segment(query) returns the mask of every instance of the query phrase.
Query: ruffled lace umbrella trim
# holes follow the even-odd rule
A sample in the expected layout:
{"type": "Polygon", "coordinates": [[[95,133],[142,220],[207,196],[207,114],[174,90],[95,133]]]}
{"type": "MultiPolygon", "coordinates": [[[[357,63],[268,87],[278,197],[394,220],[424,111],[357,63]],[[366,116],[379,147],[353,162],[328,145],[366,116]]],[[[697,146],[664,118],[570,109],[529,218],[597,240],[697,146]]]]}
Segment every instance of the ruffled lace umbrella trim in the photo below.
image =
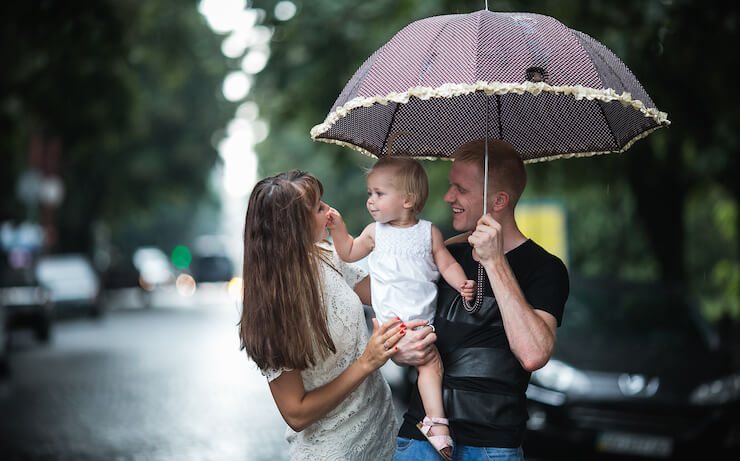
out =
{"type": "MultiPolygon", "coordinates": [[[[526,163],[540,162],[563,158],[585,157],[609,153],[619,153],[628,150],[636,141],[645,137],[654,131],[671,123],[666,113],[653,108],[646,107],[642,101],[633,99],[630,93],[626,92],[619,94],[612,89],[597,89],[581,86],[552,86],[542,82],[507,83],[479,81],[475,84],[445,84],[437,88],[423,87],[414,87],[402,93],[393,92],[384,96],[364,97],[357,97],[332,111],[321,124],[314,126],[310,132],[312,140],[335,144],[351,148],[373,158],[377,157],[365,149],[348,142],[318,137],[327,131],[340,119],[346,116],[353,110],[360,107],[370,107],[377,104],[400,103],[407,104],[412,96],[425,101],[432,98],[450,98],[483,90],[488,95],[519,94],[530,93],[535,96],[543,92],[566,95],[571,95],[576,99],[598,100],[606,102],[619,101],[624,107],[631,107],[640,112],[646,117],[652,118],[659,126],[644,132],[630,140],[625,146],[618,150],[571,153],[527,160],[526,163]]],[[[436,159],[439,157],[422,157],[426,159],[436,159]]]]}

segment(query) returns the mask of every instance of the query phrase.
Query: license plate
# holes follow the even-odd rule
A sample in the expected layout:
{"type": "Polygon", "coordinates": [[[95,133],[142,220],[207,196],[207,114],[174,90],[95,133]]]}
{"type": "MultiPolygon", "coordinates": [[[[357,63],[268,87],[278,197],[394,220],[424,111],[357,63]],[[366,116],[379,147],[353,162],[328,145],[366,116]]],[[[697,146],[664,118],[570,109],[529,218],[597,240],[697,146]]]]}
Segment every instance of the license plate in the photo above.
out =
{"type": "Polygon", "coordinates": [[[599,435],[596,442],[596,450],[604,452],[661,457],[669,457],[673,451],[673,440],[667,437],[626,433],[610,432],[606,432],[599,435]]]}

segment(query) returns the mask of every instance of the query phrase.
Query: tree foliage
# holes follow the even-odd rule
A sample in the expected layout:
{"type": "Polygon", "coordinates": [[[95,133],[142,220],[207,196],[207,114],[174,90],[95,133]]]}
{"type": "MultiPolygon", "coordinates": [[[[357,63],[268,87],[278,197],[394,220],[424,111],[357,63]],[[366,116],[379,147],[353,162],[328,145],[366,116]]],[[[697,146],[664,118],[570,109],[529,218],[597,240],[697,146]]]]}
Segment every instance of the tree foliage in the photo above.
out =
{"type": "Polygon", "coordinates": [[[197,11],[196,4],[165,0],[142,2],[109,0],[80,3],[47,0],[31,2],[5,2],[0,9],[0,32],[4,69],[0,76],[0,145],[4,160],[1,191],[2,219],[24,219],[25,212],[15,199],[15,181],[20,172],[30,167],[28,150],[34,139],[44,145],[55,139],[62,145],[57,167],[45,171],[62,177],[67,195],[55,218],[60,234],[58,250],[90,250],[93,222],[104,222],[114,230],[137,222],[150,230],[160,207],[175,208],[187,215],[206,194],[210,171],[219,156],[211,141],[213,133],[224,126],[234,109],[220,96],[220,86],[227,69],[226,59],[220,54],[218,40],[197,11]]]}

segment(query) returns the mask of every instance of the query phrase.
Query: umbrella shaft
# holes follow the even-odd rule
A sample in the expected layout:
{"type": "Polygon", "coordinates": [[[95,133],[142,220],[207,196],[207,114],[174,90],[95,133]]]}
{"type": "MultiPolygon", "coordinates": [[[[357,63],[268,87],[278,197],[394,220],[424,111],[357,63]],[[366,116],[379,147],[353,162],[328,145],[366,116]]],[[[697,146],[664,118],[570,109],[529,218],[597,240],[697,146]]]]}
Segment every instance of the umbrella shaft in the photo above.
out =
{"type": "Polygon", "coordinates": [[[485,154],[484,159],[484,189],[483,204],[484,206],[483,211],[483,215],[487,214],[487,200],[488,166],[489,157],[488,150],[488,138],[489,110],[488,98],[486,98],[485,111],[486,118],[485,131],[485,135],[484,150],[485,154]]]}
{"type": "Polygon", "coordinates": [[[486,133],[485,147],[484,168],[484,194],[483,201],[484,207],[483,212],[484,216],[487,212],[487,194],[488,172],[488,159],[489,161],[488,152],[488,137],[486,133]]]}

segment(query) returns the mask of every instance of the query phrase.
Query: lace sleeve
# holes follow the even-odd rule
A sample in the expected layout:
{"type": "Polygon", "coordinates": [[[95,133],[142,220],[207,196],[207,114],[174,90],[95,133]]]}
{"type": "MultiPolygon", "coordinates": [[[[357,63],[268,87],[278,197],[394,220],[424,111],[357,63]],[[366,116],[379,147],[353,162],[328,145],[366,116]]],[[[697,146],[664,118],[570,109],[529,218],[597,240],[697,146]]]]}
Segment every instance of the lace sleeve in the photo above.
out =
{"type": "Polygon", "coordinates": [[[369,274],[363,268],[356,264],[343,262],[335,253],[336,260],[339,266],[339,269],[345,281],[350,287],[354,288],[354,286],[369,274]]]}
{"type": "Polygon", "coordinates": [[[271,382],[280,376],[283,372],[290,371],[293,369],[283,368],[279,368],[281,369],[260,369],[261,374],[267,378],[268,382],[271,382]]]}
{"type": "Polygon", "coordinates": [[[336,250],[332,242],[326,240],[317,244],[321,247],[331,252],[331,263],[341,274],[345,282],[352,288],[363,279],[368,276],[368,272],[359,265],[354,263],[343,262],[336,252],[336,250]]]}

